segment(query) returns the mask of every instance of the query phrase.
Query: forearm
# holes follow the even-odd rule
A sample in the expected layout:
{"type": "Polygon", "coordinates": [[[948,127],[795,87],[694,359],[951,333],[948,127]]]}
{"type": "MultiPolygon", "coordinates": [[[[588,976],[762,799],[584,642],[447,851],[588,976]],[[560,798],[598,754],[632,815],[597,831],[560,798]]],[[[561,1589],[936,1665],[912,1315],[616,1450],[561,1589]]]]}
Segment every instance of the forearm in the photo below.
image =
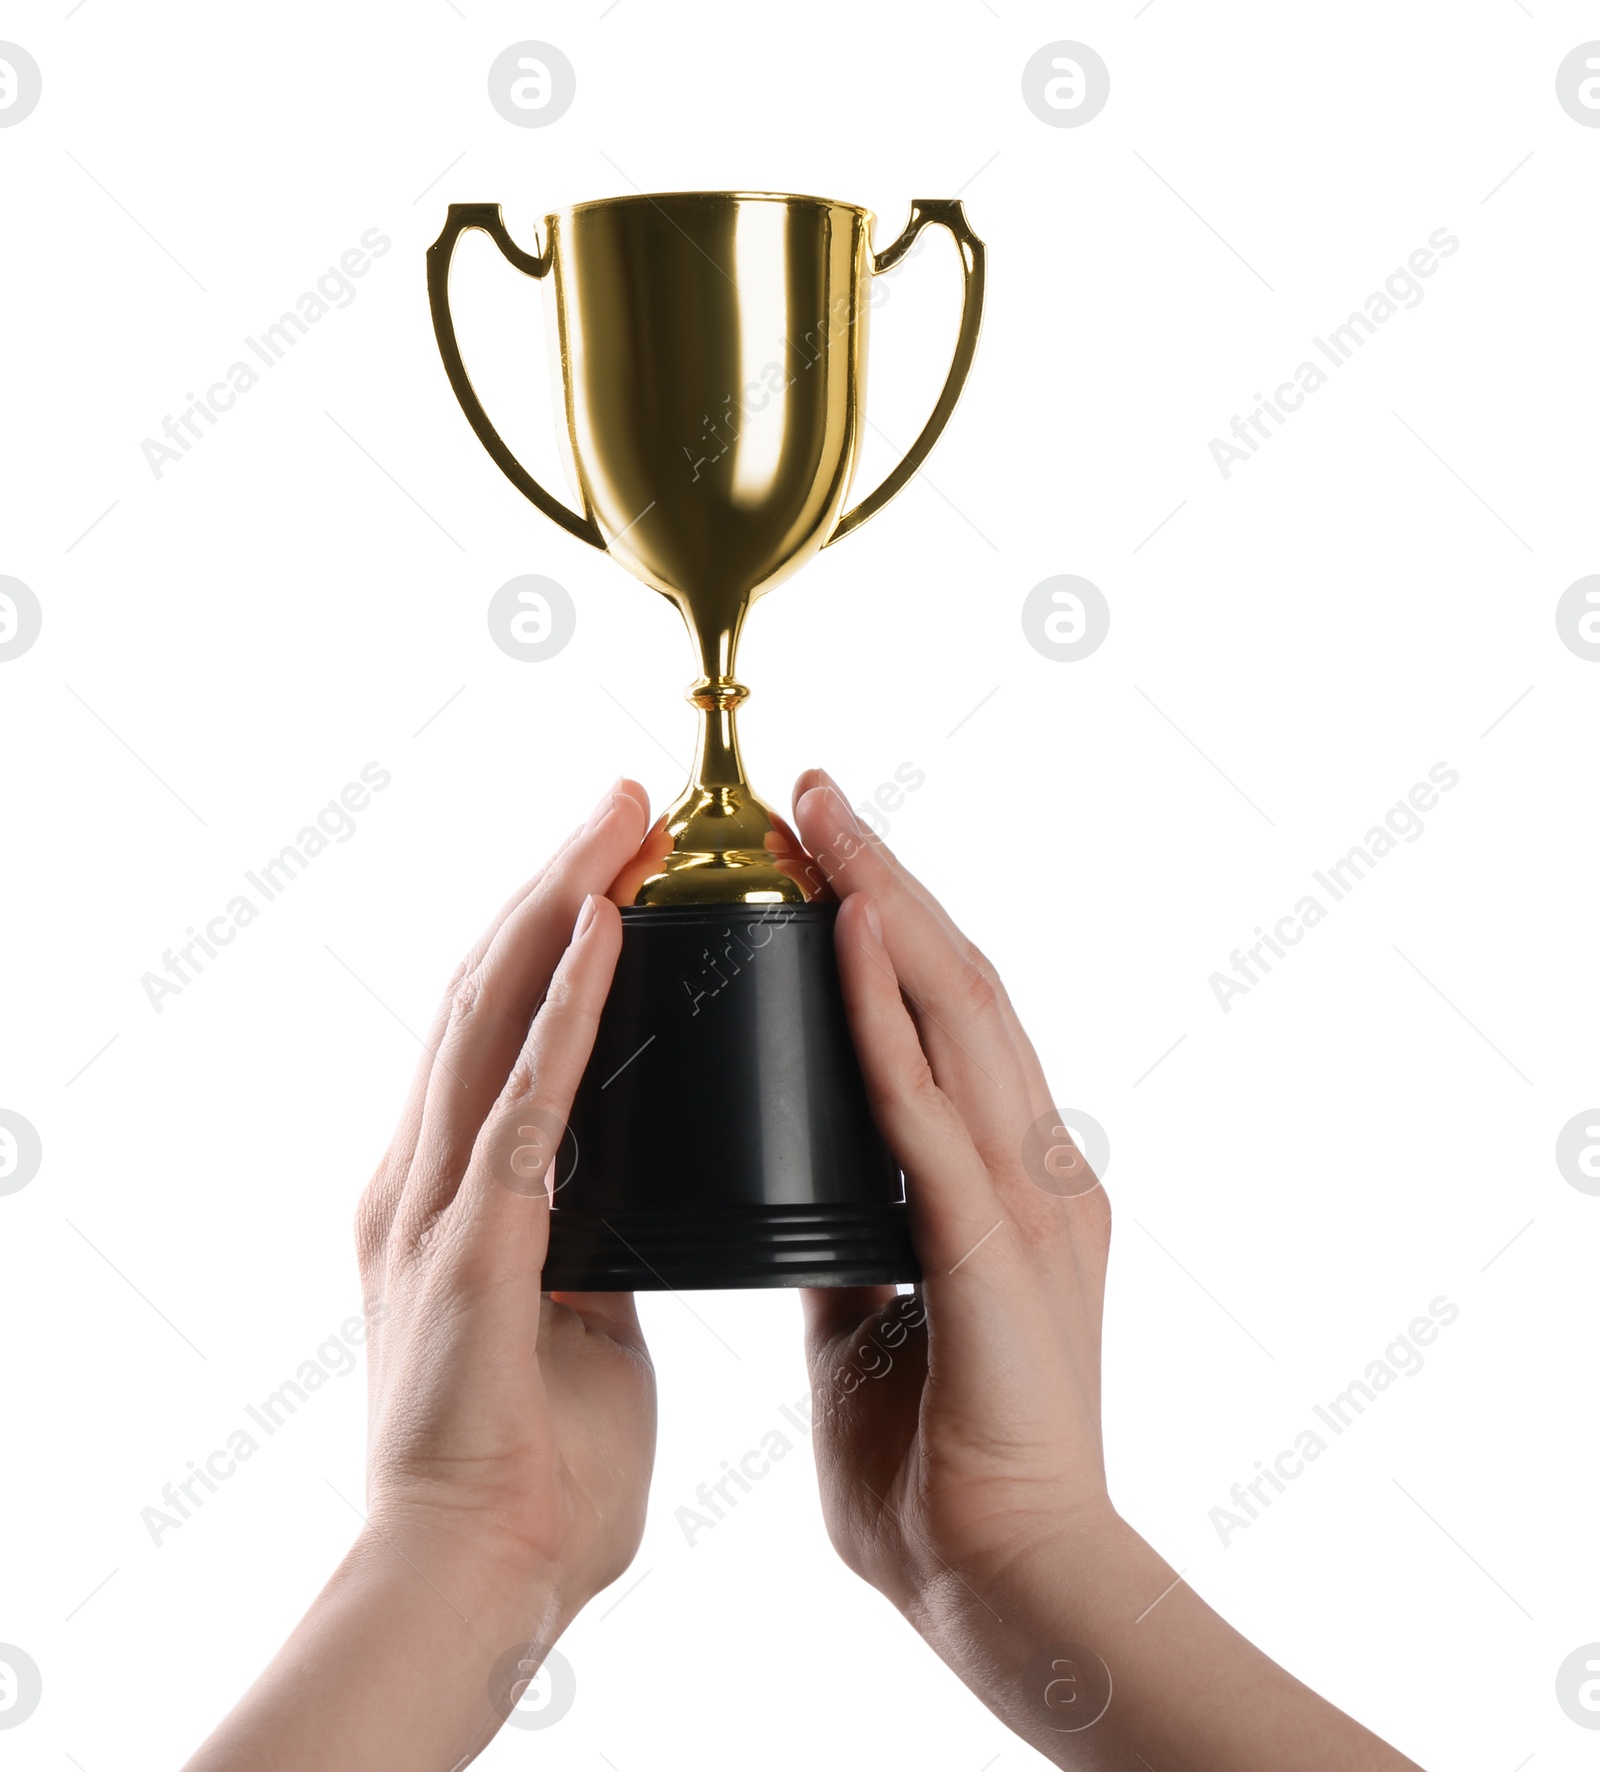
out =
{"type": "Polygon", "coordinates": [[[1414,1772],[1414,1764],[1303,1685],[1227,1625],[1121,1518],[1111,1513],[1092,1530],[1063,1533],[1061,1549],[1019,1558],[996,1578],[967,1581],[947,1571],[928,1582],[905,1610],[911,1621],[948,1664],[1006,1724],[1058,1766],[1080,1772],[1128,1768],[1135,1754],[1163,1772],[1414,1772]]]}
{"type": "Polygon", "coordinates": [[[367,1527],[268,1668],[188,1764],[184,1772],[358,1772],[451,1772],[479,1752],[497,1730],[533,1666],[516,1671],[518,1645],[547,1649],[571,1617],[551,1583],[452,1535],[393,1527],[382,1535],[367,1527]]]}

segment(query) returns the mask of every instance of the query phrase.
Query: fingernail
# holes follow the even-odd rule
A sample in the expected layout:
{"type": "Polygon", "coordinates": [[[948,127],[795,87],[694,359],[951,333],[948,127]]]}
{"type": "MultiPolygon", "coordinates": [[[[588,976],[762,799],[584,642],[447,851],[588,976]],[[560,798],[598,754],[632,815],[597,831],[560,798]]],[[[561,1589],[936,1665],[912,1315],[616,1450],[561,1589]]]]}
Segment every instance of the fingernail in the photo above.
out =
{"type": "Polygon", "coordinates": [[[822,792],[830,798],[841,825],[841,831],[856,835],[862,834],[862,827],[856,815],[845,798],[842,791],[829,779],[830,785],[820,790],[811,790],[822,792]]]}
{"type": "Polygon", "coordinates": [[[590,894],[585,899],[572,933],[571,942],[575,943],[582,937],[593,922],[597,907],[596,895],[590,894]]]}
{"type": "Polygon", "coordinates": [[[619,776],[607,789],[595,806],[584,827],[585,831],[593,829],[606,817],[611,810],[622,784],[623,778],[619,776]]]}
{"type": "Polygon", "coordinates": [[[883,938],[883,930],[878,910],[873,898],[867,897],[864,902],[864,913],[870,930],[875,940],[882,944],[883,938]]]}

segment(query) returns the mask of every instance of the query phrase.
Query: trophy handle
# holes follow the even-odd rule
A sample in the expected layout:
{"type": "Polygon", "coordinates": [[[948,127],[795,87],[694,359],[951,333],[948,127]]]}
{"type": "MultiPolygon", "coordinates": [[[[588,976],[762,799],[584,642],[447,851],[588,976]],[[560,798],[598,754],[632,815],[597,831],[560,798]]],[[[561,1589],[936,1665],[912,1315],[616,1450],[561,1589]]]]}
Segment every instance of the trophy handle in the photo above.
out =
{"type": "Polygon", "coordinates": [[[972,232],[959,199],[914,199],[905,231],[882,253],[873,255],[872,272],[875,276],[894,267],[905,255],[924,227],[941,224],[950,232],[961,254],[964,276],[963,307],[956,346],[947,378],[930,417],[903,459],[872,493],[841,517],[824,546],[830,546],[881,510],[911,479],[931,451],[954,410],[973,361],[980,327],[985,285],[985,244],[972,232]]]}
{"type": "Polygon", "coordinates": [[[508,262],[529,276],[542,279],[552,267],[548,250],[535,257],[519,249],[507,233],[498,203],[450,204],[443,232],[427,251],[427,281],[431,312],[440,354],[453,392],[481,443],[512,484],[547,516],[577,538],[605,551],[604,537],[591,519],[575,512],[545,490],[519,462],[494,427],[473,388],[461,355],[448,299],[449,272],[456,244],[463,233],[476,228],[489,235],[508,262]]]}

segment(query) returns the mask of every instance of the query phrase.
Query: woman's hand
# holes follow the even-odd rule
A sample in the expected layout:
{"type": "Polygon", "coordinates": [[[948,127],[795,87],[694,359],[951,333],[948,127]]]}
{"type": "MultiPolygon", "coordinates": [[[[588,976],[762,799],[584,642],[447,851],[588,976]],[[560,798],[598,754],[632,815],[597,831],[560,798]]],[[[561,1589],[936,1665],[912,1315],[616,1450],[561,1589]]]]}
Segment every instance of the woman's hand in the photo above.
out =
{"type": "Polygon", "coordinates": [[[916,1295],[897,1299],[893,1287],[811,1290],[805,1297],[825,1510],[835,1545],[850,1566],[907,1611],[926,1607],[952,1583],[997,1584],[1069,1520],[1092,1532],[1114,1520],[1105,1484],[1100,1431],[1100,1328],[1111,1220],[1106,1194],[1053,1115],[1049,1090],[1036,1055],[993,968],[880,842],[864,833],[828,776],[810,771],[796,786],[796,814],[803,840],[842,900],[835,934],[844,992],[876,1119],[905,1172],[914,1239],[925,1277],[916,1295]]]}
{"type": "Polygon", "coordinates": [[[548,1193],[570,1104],[586,1065],[620,945],[620,918],[603,895],[645,835],[647,794],[624,780],[604,797],[588,823],[507,906],[463,962],[442,1001],[397,1132],[359,1206],[357,1236],[364,1296],[385,1306],[369,1344],[369,1510],[374,1529],[469,1540],[503,1558],[508,1569],[557,1586],[571,1613],[625,1570],[640,1542],[654,1447],[654,1381],[630,1294],[540,1294],[549,1227],[548,1193]]]}
{"type": "Polygon", "coordinates": [[[637,853],[649,820],[644,789],[620,780],[563,848],[505,907],[464,961],[440,1005],[394,1139],[361,1201],[356,1238],[370,1321],[368,1519],[358,1541],[269,1668],[189,1764],[189,1772],[453,1772],[483,1749],[570,1618],[627,1567],[640,1543],[655,1440],[655,1389],[631,1294],[540,1294],[549,1227],[548,1183],[574,1092],[586,1066],[620,946],[620,915],[603,894],[637,853]]]}
{"type": "Polygon", "coordinates": [[[864,834],[830,777],[811,771],[796,785],[796,817],[802,839],[841,900],[835,935],[846,1003],[876,1120],[905,1172],[912,1233],[925,1278],[912,1296],[887,1287],[808,1291],[805,1301],[824,1519],[843,1560],[890,1599],[977,1694],[1017,1733],[1062,1767],[1234,1772],[1410,1767],[1411,1763],[1287,1674],[1219,1618],[1116,1513],[1106,1491],[1100,1432],[1100,1340],[1111,1217],[1104,1191],[1055,1115],[1038,1059],[992,967],[879,841],[864,834]]]}

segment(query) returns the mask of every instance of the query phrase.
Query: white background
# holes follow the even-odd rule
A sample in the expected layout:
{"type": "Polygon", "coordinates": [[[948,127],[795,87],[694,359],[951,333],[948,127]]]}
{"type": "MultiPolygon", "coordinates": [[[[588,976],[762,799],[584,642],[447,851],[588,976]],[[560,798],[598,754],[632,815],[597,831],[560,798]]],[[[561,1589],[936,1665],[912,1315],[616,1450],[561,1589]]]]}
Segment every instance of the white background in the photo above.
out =
{"type": "MultiPolygon", "coordinates": [[[[1106,1127],[1117,1229],[1108,1297],[1105,1434],[1116,1502],[1203,1595],[1275,1657],[1430,1767],[1592,1766],[1597,1743],[1556,1706],[1557,1665],[1600,1633],[1595,1511],[1595,1265],[1600,1205],[1557,1172],[1556,1133],[1594,1103],[1596,666],[1559,643],[1555,599],[1595,564],[1594,202],[1600,139],[1557,106],[1554,70],[1600,16],[1566,0],[1390,4],[861,4],[836,13],[730,4],[513,7],[480,0],[293,11],[55,1],[0,10],[45,77],[39,109],[0,138],[5,363],[0,566],[39,597],[43,637],[0,673],[5,906],[0,1101],[41,1133],[39,1176],[0,1204],[0,1633],[41,1665],[45,1701],[0,1750],[20,1772],[170,1767],[188,1753],[272,1653],[350,1540],[363,1481],[361,1378],[331,1383],[158,1550],[139,1519],[359,1306],[349,1226],[440,988],[485,919],[624,769],[670,797],[691,745],[690,651],[670,607],[522,503],[473,440],[436,360],[422,262],[450,200],[497,200],[528,247],[546,210],[639,187],[806,190],[872,206],[885,245],[914,197],[960,194],[990,253],[990,304],[973,379],[924,480],[758,607],[741,654],[747,763],[768,798],[820,761],[861,798],[908,760],[927,775],[890,837],[1004,972],[1062,1103],[1106,1127]],[[394,780],[325,856],[158,1016],[139,980],[374,759],[394,780]],[[1441,1294],[1460,1319],[1272,1508],[1223,1548],[1208,1513],[1441,1294]],[[1441,226],[1461,247],[1328,385],[1226,480],[1207,447],[1441,226]],[[139,448],[371,227],[393,249],[191,452],[156,479],[139,448]],[[1259,986],[1221,1011],[1208,980],[1442,760],[1461,783],[1259,986]],[[578,606],[576,639],[548,664],[514,663],[489,642],[488,597],[524,571],[558,578],[578,606]],[[576,103],[550,128],[513,128],[485,96],[491,59],[527,37],[557,43],[577,69],[576,103]],[[1053,573],[1090,577],[1111,605],[1110,639],[1081,664],[1043,659],[1021,631],[1023,596],[1053,573]],[[1047,128],[1021,100],[1023,63],[1063,37],[1092,44],[1112,73],[1108,106],[1083,128],[1047,128]]],[[[635,1568],[569,1632],[578,1700],[553,1729],[503,1732],[485,1766],[865,1765],[892,1753],[950,1772],[1032,1760],[827,1547],[804,1447],[690,1548],[673,1512],[760,1440],[807,1387],[792,1294],[644,1299],[663,1403],[650,1527],[635,1568]]],[[[558,485],[539,294],[474,238],[454,287],[469,363],[532,469],[558,485]]],[[[875,314],[865,489],[929,409],[953,335],[958,277],[937,231],[875,314]]]]}

